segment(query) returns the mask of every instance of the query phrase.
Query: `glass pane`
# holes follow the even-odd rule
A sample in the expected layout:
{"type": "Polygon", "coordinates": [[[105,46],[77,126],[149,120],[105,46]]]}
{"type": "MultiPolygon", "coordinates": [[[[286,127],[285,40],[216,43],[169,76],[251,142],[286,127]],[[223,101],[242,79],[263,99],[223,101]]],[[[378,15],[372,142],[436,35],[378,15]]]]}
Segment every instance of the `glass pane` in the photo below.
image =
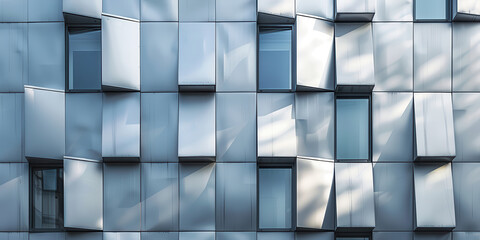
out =
{"type": "Polygon", "coordinates": [[[266,90],[287,90],[291,89],[291,63],[292,55],[291,51],[292,47],[291,38],[291,28],[261,28],[259,34],[259,89],[266,90]]]}
{"type": "Polygon", "coordinates": [[[337,159],[369,159],[369,99],[337,99],[336,106],[336,128],[337,133],[336,137],[337,153],[337,159]]]}
{"type": "Polygon", "coordinates": [[[446,1],[448,0],[416,0],[415,3],[416,3],[415,10],[415,15],[416,19],[434,20],[437,19],[442,20],[446,19],[446,1]]]}
{"type": "Polygon", "coordinates": [[[292,189],[291,191],[292,183],[291,184],[292,176],[292,169],[288,168],[260,168],[259,173],[259,225],[261,229],[282,228],[291,228],[291,220],[292,216],[291,207],[292,189]]]}
{"type": "Polygon", "coordinates": [[[86,31],[78,30],[69,32],[69,89],[84,90],[96,90],[101,88],[101,30],[93,31],[86,31]]]}
{"type": "Polygon", "coordinates": [[[63,227],[63,207],[62,209],[63,201],[63,173],[61,169],[39,169],[37,170],[33,170],[33,213],[34,216],[33,221],[34,222],[33,227],[36,229],[57,229],[63,227]]]}

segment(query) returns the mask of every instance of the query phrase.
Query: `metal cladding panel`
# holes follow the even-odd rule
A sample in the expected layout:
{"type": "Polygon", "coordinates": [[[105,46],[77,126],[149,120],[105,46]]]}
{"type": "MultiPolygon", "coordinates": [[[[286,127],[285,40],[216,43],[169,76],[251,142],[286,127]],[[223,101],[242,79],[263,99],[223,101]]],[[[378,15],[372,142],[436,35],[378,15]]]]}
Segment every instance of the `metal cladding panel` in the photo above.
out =
{"type": "Polygon", "coordinates": [[[216,120],[217,124],[216,128],[217,146],[217,162],[256,162],[256,93],[216,93],[216,105],[217,109],[216,120]]]}
{"type": "Polygon", "coordinates": [[[447,92],[451,91],[451,65],[452,57],[451,50],[452,46],[451,27],[451,23],[414,23],[414,87],[415,91],[440,91],[447,92]]]}
{"type": "Polygon", "coordinates": [[[374,91],[413,91],[413,23],[373,23],[373,32],[375,75],[375,86],[374,91]]]}
{"type": "MultiPolygon", "coordinates": [[[[0,38],[0,50],[3,54],[0,55],[0,92],[23,92],[23,86],[27,81],[28,66],[27,64],[28,60],[27,35],[27,24],[23,23],[2,23],[0,26],[0,35],[5,37],[0,38]]],[[[2,6],[2,1],[0,0],[0,22],[1,20],[1,14],[2,10],[15,11],[9,6],[3,10],[2,6]]],[[[10,2],[22,2],[18,0],[14,0],[10,2]]]]}
{"type": "MultiPolygon", "coordinates": [[[[123,19],[105,16],[102,16],[102,86],[107,87],[134,90],[140,90],[140,23],[123,19]]],[[[114,2],[118,0],[108,0],[114,2]]],[[[115,4],[120,6],[122,4],[115,4]]]]}
{"type": "Polygon", "coordinates": [[[296,3],[296,12],[302,14],[310,15],[321,18],[332,20],[334,19],[334,0],[297,0],[296,3]]]}
{"type": "MultiPolygon", "coordinates": [[[[69,13],[77,15],[90,17],[100,19],[101,17],[102,11],[102,0],[80,0],[82,1],[76,0],[63,0],[63,12],[69,13]]],[[[103,0],[103,1],[107,1],[108,0],[103,0]]]]}
{"type": "Polygon", "coordinates": [[[409,162],[413,161],[413,141],[414,137],[413,132],[414,121],[413,106],[413,93],[400,93],[390,92],[386,93],[380,92],[373,92],[372,103],[373,109],[372,113],[373,137],[372,147],[373,155],[373,161],[383,162],[396,161],[409,162]]]}
{"type": "Polygon", "coordinates": [[[215,191],[216,197],[215,203],[216,211],[216,230],[221,231],[255,231],[257,226],[256,221],[257,216],[256,205],[257,200],[256,193],[256,173],[257,169],[255,163],[216,163],[216,187],[215,191]]]}
{"type": "Polygon", "coordinates": [[[456,5],[457,12],[452,13],[454,14],[455,17],[455,14],[459,13],[471,15],[480,15],[480,2],[479,2],[475,0],[454,0],[453,3],[454,4],[456,5]]]}
{"type": "Polygon", "coordinates": [[[140,232],[104,232],[103,235],[103,240],[140,240],[140,232]]]}
{"type": "Polygon", "coordinates": [[[216,21],[256,21],[256,13],[257,15],[256,6],[256,0],[239,0],[235,1],[225,0],[216,0],[216,21]]]}
{"type": "Polygon", "coordinates": [[[103,93],[103,100],[102,137],[102,157],[140,157],[140,93],[103,93]]]}
{"type": "Polygon", "coordinates": [[[373,240],[413,240],[413,232],[373,232],[373,240]]]}
{"type": "Polygon", "coordinates": [[[178,196],[179,192],[178,187],[178,163],[141,163],[142,167],[141,171],[142,177],[141,183],[142,203],[142,230],[147,231],[178,231],[178,196]]]}
{"type": "Polygon", "coordinates": [[[140,0],[102,0],[102,7],[103,13],[134,19],[140,19],[140,0]]]}
{"type": "Polygon", "coordinates": [[[296,200],[297,224],[297,228],[315,229],[330,230],[334,230],[335,226],[334,191],[334,163],[308,159],[297,158],[296,164],[297,192],[296,200]]]}
{"type": "Polygon", "coordinates": [[[180,232],[179,235],[179,240],[194,240],[192,239],[199,240],[215,240],[215,232],[180,232]]]}
{"type": "Polygon", "coordinates": [[[416,211],[415,222],[417,229],[450,229],[455,228],[456,224],[455,217],[455,212],[453,186],[452,179],[452,169],[450,163],[431,163],[427,164],[414,164],[414,183],[416,211]]]}
{"type": "Polygon", "coordinates": [[[273,15],[290,18],[295,18],[295,1],[293,0],[258,0],[257,6],[258,4],[257,11],[260,13],[264,13],[269,15],[273,15]]]}
{"type": "Polygon", "coordinates": [[[102,159],[102,93],[68,93],[66,96],[66,133],[65,137],[66,145],[65,154],[68,156],[98,160],[102,159]]]}
{"type": "MultiPolygon", "coordinates": [[[[0,0],[0,22],[26,22],[27,20],[27,0],[0,0]]],[[[5,51],[0,51],[3,52],[5,51]]]]}
{"type": "Polygon", "coordinates": [[[375,216],[374,195],[373,180],[372,163],[335,163],[336,217],[337,215],[337,228],[375,228],[375,216]]]}
{"type": "Polygon", "coordinates": [[[141,91],[178,91],[178,23],[174,22],[142,22],[141,27],[141,91]]]}
{"type": "Polygon", "coordinates": [[[480,208],[477,203],[480,201],[480,190],[478,187],[480,184],[480,163],[454,163],[452,165],[454,190],[456,222],[456,231],[480,231],[480,208]]]}
{"type": "Polygon", "coordinates": [[[309,17],[297,16],[297,27],[296,31],[297,35],[297,89],[301,87],[317,89],[332,90],[334,89],[334,74],[335,69],[334,52],[334,24],[330,22],[309,17]]]}
{"type": "Polygon", "coordinates": [[[410,163],[374,163],[373,171],[374,179],[375,209],[376,231],[413,231],[413,216],[414,210],[413,197],[413,165],[410,163]]]}
{"type": "Polygon", "coordinates": [[[178,93],[141,93],[141,161],[150,162],[174,162],[178,161],[178,93]]]}
{"type": "Polygon", "coordinates": [[[179,23],[179,52],[178,85],[197,85],[206,86],[215,85],[215,23],[179,23]]]}
{"type": "MultiPolygon", "coordinates": [[[[140,185],[140,164],[125,164],[115,163],[113,164],[104,164],[104,231],[140,231],[141,216],[140,185]]],[[[125,239],[130,239],[129,237],[125,239]]]]}
{"type": "Polygon", "coordinates": [[[473,240],[480,239],[480,233],[478,232],[453,232],[453,239],[456,240],[473,240]]]}
{"type": "Polygon", "coordinates": [[[480,25],[476,23],[454,23],[453,26],[453,91],[480,91],[480,80],[477,78],[480,74],[480,64],[478,60],[480,57],[480,25]]]}
{"type": "Polygon", "coordinates": [[[74,160],[65,158],[64,163],[64,227],[68,228],[98,230],[103,230],[103,179],[102,164],[94,162],[74,160]]]}
{"type": "MultiPolygon", "coordinates": [[[[179,181],[180,187],[180,230],[215,230],[215,163],[208,164],[186,163],[184,164],[180,164],[180,177],[179,181]]],[[[192,239],[199,239],[197,238],[189,238],[192,239]]],[[[182,240],[182,235],[180,237],[182,240]]]]}
{"type": "Polygon", "coordinates": [[[375,13],[375,17],[374,15],[373,21],[413,21],[413,0],[376,0],[375,13]]]}
{"type": "Polygon", "coordinates": [[[65,232],[47,232],[43,233],[39,232],[37,233],[31,232],[33,233],[29,233],[29,240],[65,240],[65,232]]]}
{"type": "Polygon", "coordinates": [[[216,240],[256,240],[256,232],[217,232],[216,235],[216,240]]]}
{"type": "Polygon", "coordinates": [[[141,235],[141,239],[144,240],[179,240],[179,233],[177,232],[142,232],[141,235]]]}
{"type": "Polygon", "coordinates": [[[452,240],[452,233],[448,232],[427,233],[418,232],[414,233],[414,240],[452,240]]]}
{"type": "Polygon", "coordinates": [[[3,240],[28,240],[29,238],[29,233],[27,232],[0,232],[0,239],[3,240]]]}
{"type": "Polygon", "coordinates": [[[335,124],[334,93],[299,93],[297,92],[295,96],[296,134],[298,156],[302,156],[334,160],[334,125],[335,124]]]}
{"type": "Polygon", "coordinates": [[[294,240],[295,238],[294,232],[257,232],[257,240],[294,240]]]}
{"type": "Polygon", "coordinates": [[[455,137],[457,153],[456,157],[453,161],[478,161],[480,158],[480,135],[478,134],[480,131],[480,125],[478,124],[480,120],[480,93],[453,93],[453,111],[455,130],[455,137]]]}
{"type": "Polygon", "coordinates": [[[335,239],[334,235],[335,236],[334,232],[297,232],[296,235],[296,239],[299,240],[333,240],[335,239]]]}
{"type": "Polygon", "coordinates": [[[102,240],[103,238],[103,233],[101,232],[67,232],[66,235],[66,240],[102,240]]]}
{"type": "MultiPolygon", "coordinates": [[[[216,23],[216,73],[217,91],[256,91],[257,59],[256,53],[257,51],[256,46],[257,42],[256,38],[257,30],[257,25],[253,22],[249,22],[235,23],[230,22],[226,23],[216,23]]],[[[235,3],[238,1],[228,2],[235,3]]]]}
{"type": "Polygon", "coordinates": [[[337,85],[343,85],[352,86],[363,85],[372,86],[375,84],[374,77],[374,62],[372,28],[371,23],[335,23],[336,63],[336,81],[337,85]]]}
{"type": "Polygon", "coordinates": [[[20,163],[0,163],[0,211],[2,216],[0,219],[0,231],[28,231],[29,229],[29,168],[28,164],[20,163]]]}
{"type": "MultiPolygon", "coordinates": [[[[41,1],[35,0],[28,0],[28,22],[51,21],[64,21],[62,11],[63,0],[45,0],[41,1]]],[[[48,34],[44,33],[43,36],[48,36],[48,34]]],[[[52,55],[46,54],[50,57],[52,55]]]]}
{"type": "MultiPolygon", "coordinates": [[[[33,86],[64,90],[65,88],[65,37],[64,30],[65,28],[63,23],[54,22],[52,23],[28,23],[28,84],[33,86]]],[[[44,1],[31,0],[30,2],[36,2],[42,4],[44,1]]]]}
{"type": "Polygon", "coordinates": [[[23,142],[24,102],[24,97],[22,93],[0,93],[0,118],[2,123],[0,126],[0,162],[20,162],[24,161],[23,154],[24,146],[23,142]]]}
{"type": "Polygon", "coordinates": [[[415,126],[416,146],[416,159],[424,157],[429,158],[443,158],[450,159],[455,157],[456,153],[454,127],[453,119],[452,94],[448,93],[415,93],[414,96],[415,126]]]}
{"type": "Polygon", "coordinates": [[[25,88],[25,94],[24,92],[25,102],[25,154],[27,157],[63,160],[63,156],[65,155],[65,93],[31,88],[25,88]]]}
{"type": "Polygon", "coordinates": [[[140,0],[141,10],[141,21],[178,21],[178,0],[140,0]]]}
{"type": "Polygon", "coordinates": [[[257,96],[257,145],[258,157],[295,157],[297,154],[296,138],[295,121],[295,95],[292,93],[259,93],[257,96]]]}
{"type": "Polygon", "coordinates": [[[336,7],[337,13],[374,13],[375,11],[375,1],[373,0],[336,0],[336,7]]]}
{"type": "Polygon", "coordinates": [[[179,0],[179,20],[183,22],[190,21],[197,21],[202,22],[211,21],[215,21],[216,13],[215,4],[215,0],[179,0]]]}

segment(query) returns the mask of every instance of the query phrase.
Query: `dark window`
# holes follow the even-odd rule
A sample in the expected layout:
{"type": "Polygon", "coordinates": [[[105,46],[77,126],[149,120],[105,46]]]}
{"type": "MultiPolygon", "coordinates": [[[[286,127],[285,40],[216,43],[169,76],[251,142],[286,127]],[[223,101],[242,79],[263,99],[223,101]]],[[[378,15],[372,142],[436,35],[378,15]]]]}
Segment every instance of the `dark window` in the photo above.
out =
{"type": "Polygon", "coordinates": [[[291,229],[292,227],[292,168],[282,167],[271,168],[269,167],[261,167],[258,174],[259,188],[258,190],[259,194],[259,229],[291,229]]]}
{"type": "Polygon", "coordinates": [[[63,228],[63,168],[59,167],[34,167],[32,170],[31,196],[32,202],[31,211],[32,217],[32,229],[37,230],[57,230],[63,228]]]}

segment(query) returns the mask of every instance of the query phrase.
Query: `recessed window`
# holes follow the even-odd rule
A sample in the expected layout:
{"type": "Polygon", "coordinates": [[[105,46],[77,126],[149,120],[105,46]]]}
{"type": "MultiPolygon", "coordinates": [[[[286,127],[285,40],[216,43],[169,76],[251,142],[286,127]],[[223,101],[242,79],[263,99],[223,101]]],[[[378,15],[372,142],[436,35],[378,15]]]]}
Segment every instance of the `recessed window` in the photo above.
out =
{"type": "Polygon", "coordinates": [[[32,222],[32,229],[37,230],[58,230],[63,228],[63,168],[59,167],[34,167],[32,170],[31,199],[32,198],[31,214],[32,222]]]}
{"type": "Polygon", "coordinates": [[[101,30],[97,28],[69,28],[68,35],[68,84],[69,90],[79,91],[86,90],[100,90],[101,88],[101,43],[101,30]]]}
{"type": "Polygon", "coordinates": [[[415,19],[418,20],[433,20],[431,21],[438,20],[447,20],[448,15],[447,13],[448,9],[447,5],[449,1],[447,0],[415,0],[415,19]]]}
{"type": "Polygon", "coordinates": [[[259,168],[258,178],[259,184],[259,229],[290,229],[292,226],[292,168],[259,168]]]}

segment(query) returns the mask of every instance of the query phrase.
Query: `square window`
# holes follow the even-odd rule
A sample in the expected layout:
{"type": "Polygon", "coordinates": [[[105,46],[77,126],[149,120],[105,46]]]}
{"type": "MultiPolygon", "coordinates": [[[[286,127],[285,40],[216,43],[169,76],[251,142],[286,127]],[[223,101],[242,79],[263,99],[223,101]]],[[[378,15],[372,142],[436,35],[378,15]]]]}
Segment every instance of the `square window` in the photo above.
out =
{"type": "Polygon", "coordinates": [[[35,230],[59,230],[63,229],[63,215],[64,217],[63,200],[64,196],[63,191],[63,167],[32,167],[31,194],[31,228],[35,230]]]}
{"type": "Polygon", "coordinates": [[[438,20],[447,20],[448,16],[448,4],[449,0],[415,0],[415,19],[418,20],[429,20],[433,21],[438,20]]]}
{"type": "Polygon", "coordinates": [[[269,167],[259,168],[258,174],[259,210],[259,229],[292,229],[292,168],[288,167],[275,167],[277,168],[269,167]]]}

